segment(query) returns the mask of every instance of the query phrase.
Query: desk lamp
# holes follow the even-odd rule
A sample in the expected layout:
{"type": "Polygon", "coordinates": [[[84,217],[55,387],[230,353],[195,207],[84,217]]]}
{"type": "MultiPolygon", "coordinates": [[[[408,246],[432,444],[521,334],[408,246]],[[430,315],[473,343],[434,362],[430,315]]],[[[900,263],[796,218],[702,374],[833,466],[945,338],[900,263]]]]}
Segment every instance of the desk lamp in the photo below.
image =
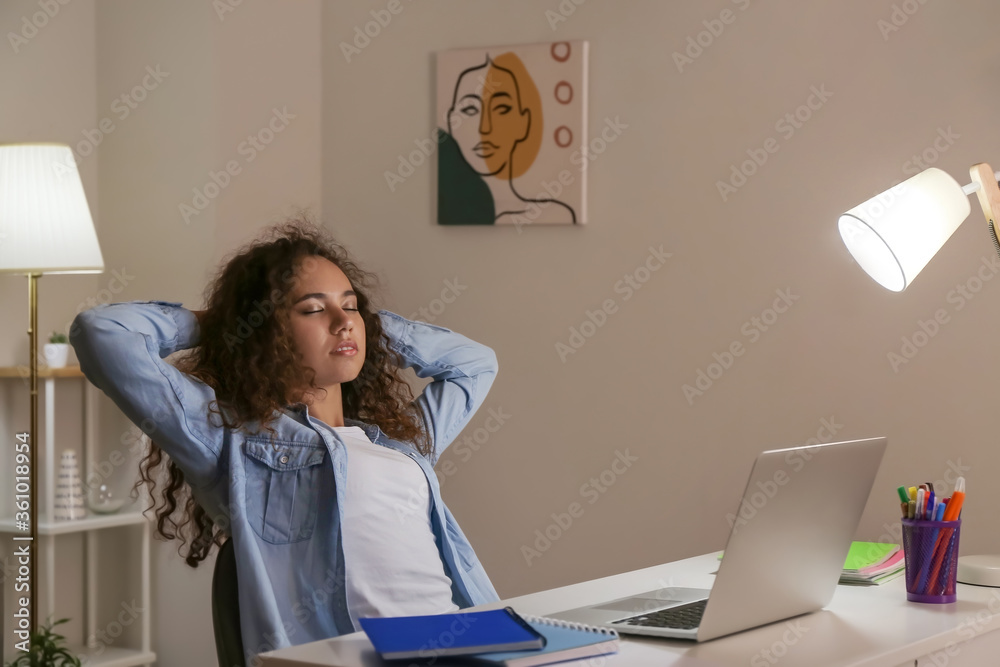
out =
{"type": "MultiPolygon", "coordinates": [[[[74,157],[69,146],[54,143],[0,145],[0,273],[26,274],[28,280],[30,380],[30,430],[27,438],[30,461],[29,482],[14,484],[14,465],[3,465],[5,478],[0,485],[21,495],[25,485],[29,501],[27,526],[14,534],[15,545],[30,545],[28,631],[33,634],[38,626],[36,572],[39,563],[38,540],[37,472],[39,467],[37,365],[37,278],[44,274],[87,273],[103,273],[104,265],[94,226],[74,157]]],[[[24,440],[8,432],[2,436],[20,443],[24,440]]]]}
{"type": "MultiPolygon", "coordinates": [[[[988,223],[988,228],[995,247],[1000,254],[996,217],[1000,212],[1000,171],[996,172],[987,164],[979,163],[970,167],[971,183],[963,187],[943,170],[929,168],[855,207],[840,216],[838,224],[842,239],[855,260],[878,283],[891,291],[902,291],[907,287],[971,212],[968,197],[975,192],[988,223]]],[[[1000,587],[1000,555],[981,555],[959,557],[957,579],[963,583],[1000,587]]]]}

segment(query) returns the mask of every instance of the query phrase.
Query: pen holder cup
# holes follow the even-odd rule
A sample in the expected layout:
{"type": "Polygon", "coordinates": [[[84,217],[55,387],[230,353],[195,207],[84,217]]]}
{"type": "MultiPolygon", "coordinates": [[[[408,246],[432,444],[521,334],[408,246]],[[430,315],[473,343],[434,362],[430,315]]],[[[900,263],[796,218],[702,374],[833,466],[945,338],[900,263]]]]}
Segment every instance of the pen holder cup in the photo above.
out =
{"type": "Polygon", "coordinates": [[[908,601],[927,603],[950,603],[956,601],[957,566],[961,520],[941,521],[902,519],[903,546],[905,561],[905,578],[908,601]]]}

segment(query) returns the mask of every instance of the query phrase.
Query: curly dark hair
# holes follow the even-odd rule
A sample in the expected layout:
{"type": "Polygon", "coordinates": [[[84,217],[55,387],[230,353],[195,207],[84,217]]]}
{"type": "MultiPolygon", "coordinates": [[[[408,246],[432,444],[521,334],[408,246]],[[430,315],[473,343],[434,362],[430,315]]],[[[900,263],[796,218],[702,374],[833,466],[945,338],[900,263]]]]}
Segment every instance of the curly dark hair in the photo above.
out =
{"type": "MultiPolygon", "coordinates": [[[[200,342],[173,363],[178,369],[206,383],[216,393],[206,416],[218,415],[226,427],[251,433],[265,430],[274,438],[275,430],[271,425],[307,380],[309,389],[315,389],[315,369],[304,365],[291,333],[288,298],[311,257],[324,257],[342,270],[356,293],[359,312],[365,324],[366,356],[358,377],[341,385],[344,417],[377,424],[389,437],[413,443],[419,452],[428,456],[432,447],[422,416],[413,401],[413,392],[400,373],[401,356],[390,347],[371,297],[379,283],[378,275],[362,270],[350,257],[346,249],[302,212],[264,230],[263,234],[231,253],[205,290],[206,307],[200,318],[200,342]],[[254,322],[245,338],[237,334],[234,322],[254,322]]],[[[166,540],[180,539],[179,552],[193,569],[206,558],[213,544],[222,546],[226,533],[195,500],[181,470],[151,438],[149,451],[140,463],[140,476],[130,494],[137,499],[139,485],[146,483],[157,519],[156,532],[166,540]],[[158,476],[164,476],[160,507],[155,494],[158,476]],[[172,516],[180,505],[180,523],[172,516]],[[190,540],[187,555],[180,550],[190,540]]]]}

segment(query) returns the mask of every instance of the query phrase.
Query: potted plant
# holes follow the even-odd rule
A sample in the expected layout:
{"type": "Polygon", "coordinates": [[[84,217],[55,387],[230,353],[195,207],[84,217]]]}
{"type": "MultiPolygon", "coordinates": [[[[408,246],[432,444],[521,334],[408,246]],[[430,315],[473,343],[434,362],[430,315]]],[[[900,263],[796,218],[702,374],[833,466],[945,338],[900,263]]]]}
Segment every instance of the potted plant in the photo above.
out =
{"type": "Polygon", "coordinates": [[[65,334],[53,331],[49,339],[48,343],[44,345],[44,356],[49,367],[54,368],[62,368],[66,366],[70,346],[67,338],[65,334]]]}
{"type": "Polygon", "coordinates": [[[12,662],[7,663],[6,667],[81,667],[81,660],[72,654],[68,649],[61,645],[65,638],[50,629],[54,626],[68,621],[70,619],[64,618],[47,625],[42,625],[40,629],[31,633],[29,651],[21,654],[12,662]]]}

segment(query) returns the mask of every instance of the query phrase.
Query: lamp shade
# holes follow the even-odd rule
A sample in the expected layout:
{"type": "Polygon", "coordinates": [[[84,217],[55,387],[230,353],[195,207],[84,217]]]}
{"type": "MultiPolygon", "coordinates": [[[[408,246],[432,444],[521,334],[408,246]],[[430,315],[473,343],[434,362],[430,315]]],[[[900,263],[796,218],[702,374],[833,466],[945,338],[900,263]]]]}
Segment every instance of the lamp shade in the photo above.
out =
{"type": "Polygon", "coordinates": [[[82,184],[71,149],[66,144],[0,144],[0,273],[99,273],[104,271],[104,263],[82,184]]]}
{"type": "Polygon", "coordinates": [[[856,261],[872,278],[887,289],[900,292],[907,287],[971,212],[968,198],[961,185],[945,172],[936,168],[929,168],[859,205],[840,216],[838,224],[842,239],[856,261]]]}

